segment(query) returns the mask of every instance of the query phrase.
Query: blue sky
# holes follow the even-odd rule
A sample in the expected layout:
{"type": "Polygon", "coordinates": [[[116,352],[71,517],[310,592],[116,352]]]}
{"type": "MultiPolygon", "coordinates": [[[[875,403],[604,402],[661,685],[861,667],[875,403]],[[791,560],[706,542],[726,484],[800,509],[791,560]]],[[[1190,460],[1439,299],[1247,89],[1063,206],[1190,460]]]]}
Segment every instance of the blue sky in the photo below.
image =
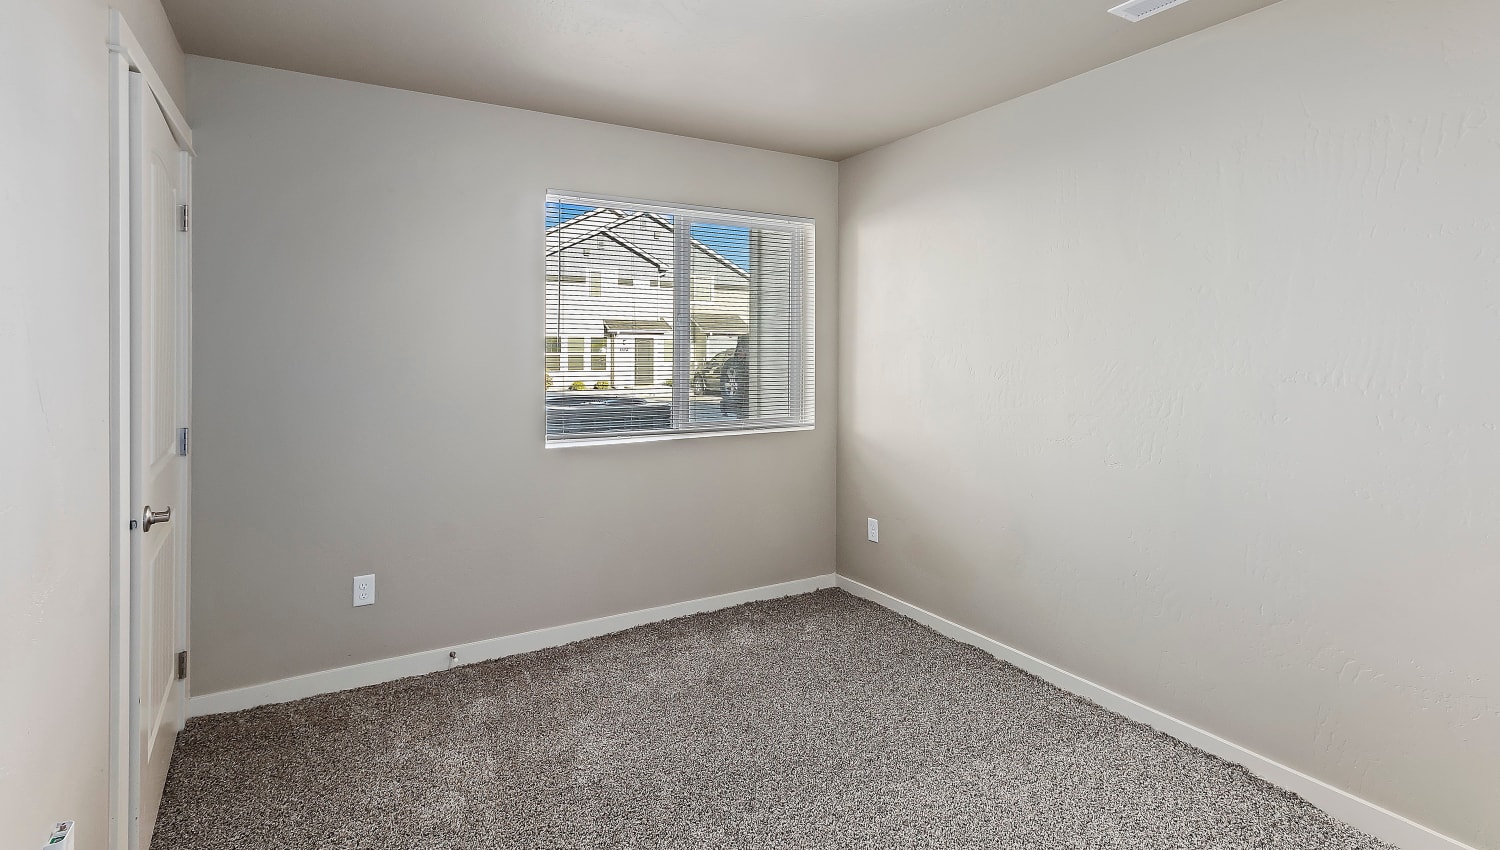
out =
{"type": "MultiPolygon", "coordinates": [[[[749,266],[749,228],[710,224],[697,224],[692,227],[693,237],[741,268],[747,270],[749,266]]],[[[546,224],[549,228],[591,211],[593,207],[571,204],[554,203],[547,205],[546,224]]]]}

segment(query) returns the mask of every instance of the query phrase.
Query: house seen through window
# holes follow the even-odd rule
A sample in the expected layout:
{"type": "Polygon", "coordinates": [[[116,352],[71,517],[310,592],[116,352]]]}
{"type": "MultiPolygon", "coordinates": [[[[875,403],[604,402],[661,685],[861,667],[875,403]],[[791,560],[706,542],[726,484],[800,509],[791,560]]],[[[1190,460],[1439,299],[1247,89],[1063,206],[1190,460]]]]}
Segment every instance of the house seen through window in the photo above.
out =
{"type": "Polygon", "coordinates": [[[812,222],[802,219],[675,207],[647,202],[606,201],[552,194],[546,204],[545,404],[547,441],[811,426],[813,422],[812,222]]]}

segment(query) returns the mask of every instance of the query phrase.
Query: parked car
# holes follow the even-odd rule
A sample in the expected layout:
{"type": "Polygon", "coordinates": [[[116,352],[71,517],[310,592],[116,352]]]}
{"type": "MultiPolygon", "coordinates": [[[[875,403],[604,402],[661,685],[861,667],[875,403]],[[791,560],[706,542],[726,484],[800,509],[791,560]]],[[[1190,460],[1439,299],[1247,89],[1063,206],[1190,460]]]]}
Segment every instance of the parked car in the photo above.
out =
{"type": "Polygon", "coordinates": [[[722,377],[724,367],[736,350],[731,348],[718,353],[702,364],[693,372],[690,387],[694,395],[720,395],[722,391],[722,377]]]}
{"type": "Polygon", "coordinates": [[[723,396],[727,393],[724,381],[727,368],[731,373],[731,382],[736,385],[729,389],[729,395],[743,394],[747,376],[748,336],[740,335],[735,346],[719,352],[700,365],[692,374],[690,387],[693,395],[723,396]]]}
{"type": "Polygon", "coordinates": [[[743,418],[748,414],[749,390],[749,369],[747,343],[746,337],[741,336],[735,349],[730,352],[719,372],[720,384],[720,407],[723,414],[734,417],[743,418]]]}
{"type": "Polygon", "coordinates": [[[558,435],[657,430],[668,430],[671,426],[671,403],[632,397],[591,393],[550,393],[546,400],[546,432],[550,435],[558,435]]]}

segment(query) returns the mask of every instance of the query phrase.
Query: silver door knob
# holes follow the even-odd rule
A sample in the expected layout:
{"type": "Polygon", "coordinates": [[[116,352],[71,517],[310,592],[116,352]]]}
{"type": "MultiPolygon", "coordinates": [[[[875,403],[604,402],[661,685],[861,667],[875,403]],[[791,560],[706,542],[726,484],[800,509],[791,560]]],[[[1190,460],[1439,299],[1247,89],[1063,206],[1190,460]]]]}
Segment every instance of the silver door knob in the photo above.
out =
{"type": "Polygon", "coordinates": [[[169,507],[159,511],[153,511],[148,504],[143,510],[142,527],[143,531],[148,531],[156,524],[168,523],[171,519],[172,509],[169,507]]]}

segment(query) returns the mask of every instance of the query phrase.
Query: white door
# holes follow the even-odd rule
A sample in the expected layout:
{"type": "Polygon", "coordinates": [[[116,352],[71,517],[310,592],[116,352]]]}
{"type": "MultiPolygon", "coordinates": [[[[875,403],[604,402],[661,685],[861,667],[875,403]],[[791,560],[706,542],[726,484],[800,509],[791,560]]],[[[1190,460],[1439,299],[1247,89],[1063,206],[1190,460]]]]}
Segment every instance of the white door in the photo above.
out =
{"type": "Polygon", "coordinates": [[[187,391],[185,236],[178,227],[186,161],[158,105],[138,73],[131,72],[131,196],[131,497],[136,523],[132,533],[130,568],[131,626],[131,695],[133,848],[148,848],[177,731],[183,720],[184,687],[178,676],[177,653],[185,648],[186,458],[179,455],[179,428],[186,424],[187,391]]]}

